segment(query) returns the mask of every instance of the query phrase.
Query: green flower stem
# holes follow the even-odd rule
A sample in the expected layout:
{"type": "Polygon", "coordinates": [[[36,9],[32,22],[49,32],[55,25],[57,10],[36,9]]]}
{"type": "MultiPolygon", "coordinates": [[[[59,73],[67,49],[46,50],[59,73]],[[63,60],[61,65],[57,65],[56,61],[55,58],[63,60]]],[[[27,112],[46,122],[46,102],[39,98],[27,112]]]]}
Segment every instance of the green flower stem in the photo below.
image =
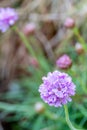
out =
{"type": "Polygon", "coordinates": [[[17,32],[21,39],[24,43],[26,47],[32,56],[36,57],[36,55],[33,50],[30,44],[29,43],[29,42],[24,34],[18,30],[16,26],[14,26],[12,27],[15,32],[17,32]]]}
{"type": "Polygon", "coordinates": [[[87,51],[87,47],[86,43],[83,38],[80,34],[78,28],[76,27],[75,26],[73,30],[74,32],[74,33],[77,37],[79,41],[82,45],[85,51],[87,51]]]}
{"type": "Polygon", "coordinates": [[[16,26],[13,26],[12,28],[16,33],[17,31],[17,33],[23,42],[25,46],[31,55],[37,59],[40,65],[40,67],[43,71],[44,73],[44,70],[47,70],[44,64],[43,63],[44,58],[45,59],[46,58],[42,57],[43,59],[41,61],[40,56],[37,55],[37,52],[36,54],[32,47],[29,43],[29,42],[26,36],[21,32],[20,32],[16,26]]]}
{"type": "Polygon", "coordinates": [[[65,114],[66,120],[67,123],[70,129],[71,130],[79,130],[75,128],[72,124],[69,118],[68,110],[67,105],[64,105],[65,114]]]}

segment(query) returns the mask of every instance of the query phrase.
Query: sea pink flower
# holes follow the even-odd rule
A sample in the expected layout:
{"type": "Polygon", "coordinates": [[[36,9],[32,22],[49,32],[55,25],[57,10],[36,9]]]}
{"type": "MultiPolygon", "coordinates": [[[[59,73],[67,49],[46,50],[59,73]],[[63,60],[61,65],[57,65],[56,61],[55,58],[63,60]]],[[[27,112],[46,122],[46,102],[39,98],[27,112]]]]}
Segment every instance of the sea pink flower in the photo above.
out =
{"type": "Polygon", "coordinates": [[[48,77],[44,77],[42,78],[43,82],[40,86],[39,89],[40,95],[42,99],[43,99],[45,103],[47,103],[51,106],[59,107],[67,103],[67,102],[72,100],[71,97],[72,96],[75,94],[75,87],[76,87],[74,83],[73,84],[72,79],[68,74],[57,71],[52,72],[54,73],[49,72],[47,76],[48,77]]]}
{"type": "Polygon", "coordinates": [[[68,68],[72,65],[72,61],[70,57],[67,55],[65,54],[60,57],[59,58],[56,62],[56,64],[59,68],[63,69],[67,69],[68,68]]]}
{"type": "Polygon", "coordinates": [[[75,21],[71,18],[67,18],[65,21],[64,26],[67,28],[73,28],[75,25],[75,21]]]}
{"type": "Polygon", "coordinates": [[[25,35],[29,35],[34,33],[36,28],[36,25],[33,23],[27,23],[23,28],[23,32],[25,35]]]}
{"type": "Polygon", "coordinates": [[[15,25],[13,24],[18,20],[18,16],[15,10],[15,9],[7,7],[8,8],[0,8],[0,31],[2,32],[6,32],[8,30],[9,26],[15,25]]]}

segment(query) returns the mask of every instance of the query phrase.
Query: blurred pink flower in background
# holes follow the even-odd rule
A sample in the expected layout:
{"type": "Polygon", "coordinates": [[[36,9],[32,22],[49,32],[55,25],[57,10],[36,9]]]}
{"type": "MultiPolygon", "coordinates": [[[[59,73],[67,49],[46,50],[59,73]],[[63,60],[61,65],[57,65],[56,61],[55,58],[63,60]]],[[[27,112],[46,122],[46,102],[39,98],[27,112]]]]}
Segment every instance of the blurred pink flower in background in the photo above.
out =
{"type": "Polygon", "coordinates": [[[34,23],[27,23],[23,28],[23,33],[26,35],[33,34],[35,32],[36,26],[34,23]]]}
{"type": "Polygon", "coordinates": [[[68,68],[72,65],[72,61],[70,57],[66,54],[62,55],[61,58],[60,56],[56,62],[56,64],[59,68],[63,69],[67,69],[68,68]]]}
{"type": "Polygon", "coordinates": [[[73,28],[75,25],[75,21],[71,18],[67,18],[65,21],[64,26],[67,28],[73,28]]]}

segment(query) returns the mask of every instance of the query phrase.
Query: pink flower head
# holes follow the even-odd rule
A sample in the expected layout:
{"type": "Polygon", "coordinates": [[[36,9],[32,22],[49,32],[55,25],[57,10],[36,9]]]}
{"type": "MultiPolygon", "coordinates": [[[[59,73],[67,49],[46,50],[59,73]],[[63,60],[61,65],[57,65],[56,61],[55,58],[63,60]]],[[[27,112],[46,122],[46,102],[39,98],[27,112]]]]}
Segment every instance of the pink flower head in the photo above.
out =
{"type": "Polygon", "coordinates": [[[66,69],[70,67],[72,65],[72,61],[68,55],[65,54],[63,55],[56,61],[56,65],[60,68],[62,69],[66,69]]]}
{"type": "Polygon", "coordinates": [[[67,103],[67,102],[72,100],[71,97],[72,96],[75,94],[75,87],[76,87],[74,83],[73,84],[72,79],[68,74],[57,71],[52,72],[54,73],[49,72],[47,76],[48,77],[44,77],[42,78],[43,82],[40,86],[39,89],[40,95],[42,99],[43,99],[45,103],[47,103],[51,106],[59,107],[67,103]]]}
{"type": "Polygon", "coordinates": [[[75,21],[71,18],[67,18],[65,21],[64,26],[67,28],[73,28],[75,25],[75,21]]]}
{"type": "Polygon", "coordinates": [[[29,35],[34,33],[36,28],[36,25],[33,23],[28,23],[23,27],[23,31],[25,35],[29,35]]]}
{"type": "Polygon", "coordinates": [[[0,8],[0,28],[1,32],[6,32],[9,27],[10,26],[11,26],[18,20],[18,16],[14,9],[12,8],[6,7],[8,8],[0,8]]]}

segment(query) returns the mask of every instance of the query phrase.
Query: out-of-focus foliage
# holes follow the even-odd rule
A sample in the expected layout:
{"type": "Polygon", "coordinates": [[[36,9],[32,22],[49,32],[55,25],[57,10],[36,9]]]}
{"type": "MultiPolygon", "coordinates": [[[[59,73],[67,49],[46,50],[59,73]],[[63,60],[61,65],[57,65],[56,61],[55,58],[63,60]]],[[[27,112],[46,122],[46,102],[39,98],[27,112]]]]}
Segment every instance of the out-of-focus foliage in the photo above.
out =
{"type": "Polygon", "coordinates": [[[76,85],[76,94],[73,98],[72,102],[68,103],[70,120],[76,128],[83,130],[83,129],[87,130],[87,53],[86,49],[79,54],[76,50],[75,46],[77,42],[81,41],[78,36],[75,35],[73,30],[68,30],[63,26],[64,22],[67,17],[72,17],[75,21],[76,25],[79,29],[79,31],[85,42],[87,42],[86,31],[87,33],[86,23],[87,17],[86,19],[87,9],[87,0],[80,1],[82,0],[21,0],[0,0],[0,7],[6,7],[8,6],[16,8],[19,15],[19,20],[16,24],[16,31],[14,31],[14,28],[10,28],[6,33],[2,34],[0,32],[0,126],[0,130],[69,130],[65,120],[65,116],[63,107],[59,108],[50,107],[41,100],[38,90],[38,88],[42,81],[42,76],[46,75],[50,70],[51,72],[56,69],[58,70],[60,69],[56,67],[56,61],[59,56],[66,53],[71,57],[72,61],[72,67],[67,70],[61,70],[59,71],[64,71],[68,73],[72,77],[73,81],[76,85]],[[23,31],[24,28],[27,23],[34,23],[36,27],[34,32],[30,33],[26,36],[23,31]],[[36,109],[36,104],[41,103],[42,106],[40,111],[39,105],[36,109]]]}

